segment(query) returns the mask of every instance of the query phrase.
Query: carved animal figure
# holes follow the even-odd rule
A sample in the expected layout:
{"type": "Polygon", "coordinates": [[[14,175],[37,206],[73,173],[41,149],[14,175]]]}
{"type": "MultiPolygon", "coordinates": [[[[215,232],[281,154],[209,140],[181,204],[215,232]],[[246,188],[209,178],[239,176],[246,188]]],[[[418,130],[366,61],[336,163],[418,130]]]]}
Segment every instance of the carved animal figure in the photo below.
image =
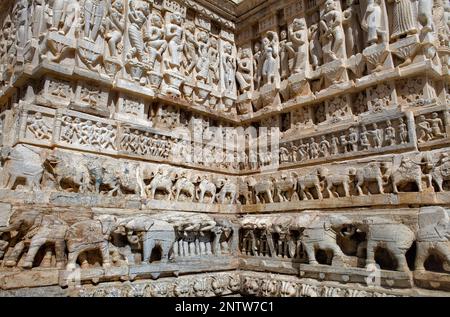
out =
{"type": "Polygon", "coordinates": [[[203,203],[204,201],[205,194],[210,194],[211,198],[210,203],[213,203],[214,201],[217,189],[215,183],[211,182],[204,178],[204,179],[201,180],[197,190],[196,195],[198,202],[203,203]]]}
{"type": "Polygon", "coordinates": [[[250,177],[248,179],[249,187],[253,188],[253,193],[257,204],[263,202],[263,203],[273,203],[274,188],[273,177],[269,180],[262,180],[256,181],[254,178],[250,177]],[[268,201],[266,202],[266,198],[268,201]]]}
{"type": "Polygon", "coordinates": [[[368,187],[370,182],[376,182],[377,184],[378,190],[380,194],[384,194],[383,183],[383,175],[382,168],[385,169],[383,163],[376,162],[372,162],[365,166],[356,170],[356,187],[359,195],[363,196],[364,194],[363,186],[368,187]]]}
{"type": "Polygon", "coordinates": [[[219,192],[216,195],[216,199],[219,204],[224,204],[225,200],[228,195],[230,196],[230,204],[234,204],[236,202],[237,190],[237,185],[226,178],[225,180],[221,180],[218,182],[224,185],[216,187],[221,188],[219,192]]]}
{"type": "Polygon", "coordinates": [[[172,189],[175,193],[175,201],[178,201],[180,194],[183,193],[189,196],[190,201],[194,201],[193,200],[195,196],[195,185],[185,177],[180,177],[176,182],[172,189]]]}
{"type": "Polygon", "coordinates": [[[417,252],[415,262],[415,271],[425,271],[424,264],[428,257],[432,253],[436,253],[441,256],[448,265],[450,265],[450,218],[448,213],[444,208],[437,206],[430,207],[421,207],[418,220],[419,224],[419,229],[417,233],[417,252]]]}
{"type": "Polygon", "coordinates": [[[321,182],[319,176],[319,170],[317,169],[315,170],[314,170],[308,174],[303,176],[299,176],[297,180],[298,184],[298,188],[300,193],[300,198],[303,200],[313,199],[313,196],[309,191],[310,188],[315,188],[318,197],[321,201],[323,199],[321,182]]]}
{"type": "Polygon", "coordinates": [[[109,249],[109,239],[111,234],[117,227],[117,221],[116,217],[108,215],[103,215],[95,219],[90,219],[77,222],[68,229],[65,237],[68,253],[68,258],[67,269],[71,270],[76,267],[76,262],[80,254],[87,251],[97,250],[101,251],[103,268],[111,266],[111,263],[109,249]]]}
{"type": "Polygon", "coordinates": [[[356,174],[356,170],[353,168],[348,169],[347,171],[341,174],[331,174],[327,168],[324,167],[319,170],[320,177],[324,178],[325,184],[325,189],[327,192],[329,198],[338,197],[340,196],[337,192],[333,193],[331,190],[333,187],[342,186],[344,191],[344,196],[346,197],[350,196],[350,192],[351,176],[356,174]]]}
{"type": "Polygon", "coordinates": [[[369,217],[360,222],[354,223],[357,228],[366,233],[367,245],[366,267],[375,263],[375,253],[378,247],[382,247],[390,251],[395,258],[397,263],[397,270],[409,272],[409,270],[405,255],[415,239],[415,234],[410,228],[403,224],[394,222],[391,220],[378,217],[369,217]]]}
{"type": "Polygon", "coordinates": [[[350,221],[344,217],[337,216],[326,219],[316,216],[305,228],[300,238],[305,251],[308,257],[309,264],[318,264],[314,253],[318,250],[331,251],[333,255],[332,262],[332,266],[336,263],[335,259],[344,260],[345,255],[337,244],[336,238],[339,231],[340,226],[350,221]]]}
{"type": "Polygon", "coordinates": [[[443,187],[444,181],[446,181],[450,180],[450,158],[449,158],[447,153],[443,153],[441,158],[437,165],[433,166],[430,172],[431,177],[438,187],[438,191],[444,191],[443,187]]]}
{"type": "MultiPolygon", "coordinates": [[[[416,183],[419,192],[423,192],[422,180],[423,176],[421,162],[417,162],[412,159],[408,157],[400,157],[401,162],[399,166],[394,161],[392,172],[390,175],[390,177],[394,193],[398,193],[398,186],[410,183],[416,183]]],[[[431,175],[426,175],[427,180],[430,187],[432,186],[431,181],[431,175]]]]}
{"type": "Polygon", "coordinates": [[[35,150],[29,146],[21,144],[14,147],[3,147],[0,152],[1,161],[4,162],[2,173],[2,187],[8,189],[12,189],[16,183],[17,180],[23,179],[25,182],[25,189],[34,190],[40,190],[40,182],[44,171],[40,154],[35,150]]]}
{"type": "Polygon", "coordinates": [[[148,216],[139,216],[137,217],[131,217],[119,221],[119,226],[124,226],[126,230],[127,240],[133,245],[139,245],[143,255],[142,261],[145,263],[149,263],[153,250],[157,247],[159,247],[161,252],[161,262],[165,263],[169,261],[169,256],[176,238],[175,230],[173,225],[165,221],[154,219],[148,216]]]}
{"type": "Polygon", "coordinates": [[[297,189],[297,174],[295,173],[291,173],[293,174],[288,177],[284,177],[283,176],[281,180],[276,180],[274,181],[275,191],[278,198],[280,203],[281,202],[290,201],[290,200],[297,189]]]}
{"type": "Polygon", "coordinates": [[[170,200],[172,195],[172,184],[173,186],[172,179],[167,175],[163,175],[162,172],[158,172],[153,178],[149,184],[146,188],[146,190],[147,194],[150,199],[154,199],[156,191],[159,190],[164,191],[167,195],[167,196],[166,200],[170,200]]]}
{"type": "Polygon", "coordinates": [[[71,191],[78,191],[79,193],[83,193],[87,192],[89,187],[90,181],[90,176],[89,172],[87,168],[84,164],[75,163],[72,158],[67,155],[63,153],[58,151],[53,151],[47,158],[44,164],[50,173],[53,177],[58,190],[63,190],[62,185],[63,183],[67,185],[71,191]]]}

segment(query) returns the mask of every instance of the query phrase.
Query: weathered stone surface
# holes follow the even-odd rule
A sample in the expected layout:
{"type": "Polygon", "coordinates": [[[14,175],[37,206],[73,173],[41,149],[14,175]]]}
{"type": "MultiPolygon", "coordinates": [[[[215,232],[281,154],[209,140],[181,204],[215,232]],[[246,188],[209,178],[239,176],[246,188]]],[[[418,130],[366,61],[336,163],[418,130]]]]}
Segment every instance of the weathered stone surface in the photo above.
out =
{"type": "Polygon", "coordinates": [[[389,1],[299,0],[268,1],[114,0],[5,0],[0,5],[0,215],[0,296],[403,296],[448,296],[450,289],[450,163],[449,0],[389,1]]]}

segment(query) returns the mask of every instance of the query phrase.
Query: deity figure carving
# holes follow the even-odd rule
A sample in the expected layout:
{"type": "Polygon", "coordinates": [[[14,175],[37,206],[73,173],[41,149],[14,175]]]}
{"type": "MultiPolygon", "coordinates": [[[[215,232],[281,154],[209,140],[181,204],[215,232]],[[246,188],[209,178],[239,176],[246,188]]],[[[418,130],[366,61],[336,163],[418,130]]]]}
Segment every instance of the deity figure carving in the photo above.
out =
{"type": "Polygon", "coordinates": [[[424,115],[421,115],[417,124],[417,132],[418,142],[421,143],[426,142],[433,139],[433,135],[430,123],[425,117],[424,115]]]}
{"type": "Polygon", "coordinates": [[[360,12],[360,7],[359,0],[348,0],[347,3],[348,7],[343,11],[343,20],[342,22],[344,27],[345,33],[346,48],[347,56],[349,57],[358,53],[362,52],[362,31],[360,21],[361,21],[360,12]]]}
{"type": "Polygon", "coordinates": [[[385,129],[385,140],[388,144],[390,146],[396,145],[396,132],[394,126],[393,128],[390,120],[387,120],[386,123],[387,127],[385,129]]]}
{"type": "Polygon", "coordinates": [[[327,62],[339,59],[344,58],[344,36],[342,28],[342,13],[338,10],[337,6],[337,2],[334,0],[327,0],[324,5],[325,6],[324,13],[322,17],[320,22],[321,36],[323,43],[322,50],[323,48],[324,57],[327,56],[327,62]]]}
{"type": "Polygon", "coordinates": [[[367,130],[366,126],[364,124],[361,128],[360,135],[360,143],[364,151],[370,149],[371,144],[370,143],[368,136],[370,134],[367,130]]]}
{"type": "Polygon", "coordinates": [[[149,26],[147,36],[146,34],[147,46],[150,55],[149,60],[149,65],[151,70],[154,70],[155,61],[158,60],[159,62],[162,58],[162,56],[167,47],[167,44],[164,38],[164,34],[163,23],[162,17],[158,14],[152,14],[150,18],[151,25],[149,26]]]}
{"type": "Polygon", "coordinates": [[[289,33],[290,45],[287,46],[292,52],[294,59],[292,70],[292,74],[300,73],[305,71],[308,63],[308,32],[305,21],[302,19],[294,19],[291,26],[289,28],[289,33]]]}
{"type": "Polygon", "coordinates": [[[386,40],[386,33],[382,27],[382,19],[383,15],[380,0],[369,0],[367,6],[366,11],[364,14],[362,21],[362,25],[363,29],[367,32],[367,42],[368,46],[379,43],[386,40]]]}
{"type": "Polygon", "coordinates": [[[292,49],[292,47],[290,50],[288,46],[291,46],[291,44],[287,39],[287,31],[285,30],[281,30],[280,35],[280,70],[281,80],[283,80],[289,77],[290,73],[290,67],[289,62],[292,49]]]}
{"type": "Polygon", "coordinates": [[[106,10],[105,1],[103,0],[85,0],[84,5],[84,35],[85,39],[95,42],[99,34],[100,30],[106,10]]]}
{"type": "Polygon", "coordinates": [[[339,139],[333,134],[331,137],[331,141],[330,145],[331,155],[335,155],[339,154],[339,139]]]}
{"type": "Polygon", "coordinates": [[[262,40],[263,52],[262,76],[262,80],[264,84],[275,84],[279,78],[279,43],[278,34],[272,31],[268,31],[266,35],[262,40]]]}
{"type": "Polygon", "coordinates": [[[225,91],[228,93],[232,93],[234,89],[235,85],[235,80],[236,62],[234,57],[233,56],[233,49],[232,45],[228,42],[225,42],[224,45],[223,57],[222,58],[224,73],[224,79],[225,91]]]}
{"type": "Polygon", "coordinates": [[[254,80],[255,90],[259,89],[262,83],[262,69],[264,56],[262,51],[261,50],[261,44],[257,41],[254,45],[253,60],[253,70],[254,80]]]}
{"type": "Polygon", "coordinates": [[[392,22],[391,39],[394,41],[403,36],[417,33],[416,24],[414,14],[413,2],[409,0],[389,0],[387,1],[393,3],[392,14],[392,22]]]}
{"type": "Polygon", "coordinates": [[[355,128],[351,127],[349,128],[349,132],[347,144],[352,152],[354,152],[358,151],[358,144],[359,138],[358,133],[357,133],[355,128]]]}
{"type": "Polygon", "coordinates": [[[251,89],[252,81],[252,69],[251,52],[249,48],[239,49],[236,75],[236,79],[239,86],[239,92],[244,93],[251,89]]]}
{"type": "Polygon", "coordinates": [[[105,38],[108,44],[110,56],[114,57],[118,57],[118,54],[122,52],[123,46],[121,42],[125,28],[124,9],[124,5],[122,0],[114,0],[112,4],[108,2],[108,14],[105,19],[105,38]]]}
{"type": "Polygon", "coordinates": [[[404,122],[403,118],[400,118],[399,120],[399,124],[398,129],[399,127],[399,132],[400,140],[401,144],[403,144],[407,143],[408,135],[407,125],[404,122]]]}
{"type": "Polygon", "coordinates": [[[327,141],[325,136],[324,135],[321,137],[321,141],[319,145],[320,147],[320,153],[321,153],[323,157],[328,157],[330,154],[330,143],[327,141]]]}
{"type": "Polygon", "coordinates": [[[210,64],[209,57],[209,39],[207,33],[201,30],[197,35],[197,43],[198,57],[197,62],[195,66],[196,72],[196,80],[204,84],[207,84],[209,75],[210,64]]]}
{"type": "Polygon", "coordinates": [[[147,3],[137,3],[133,0],[129,4],[129,14],[128,12],[129,21],[128,30],[131,47],[127,54],[127,59],[131,60],[134,56],[141,62],[147,62],[148,58],[144,54],[144,43],[143,34],[145,25],[147,21],[147,18],[150,12],[149,7],[147,3]]]}
{"type": "Polygon", "coordinates": [[[182,23],[183,19],[180,13],[175,12],[170,14],[169,19],[169,23],[166,24],[166,31],[165,33],[168,44],[169,59],[165,61],[167,69],[178,71],[180,70],[182,54],[184,44],[183,41],[183,30],[182,23]]]}
{"type": "Polygon", "coordinates": [[[373,130],[369,131],[369,132],[372,137],[374,143],[374,147],[377,148],[381,148],[382,146],[382,130],[378,128],[376,123],[374,123],[372,124],[373,130]]]}

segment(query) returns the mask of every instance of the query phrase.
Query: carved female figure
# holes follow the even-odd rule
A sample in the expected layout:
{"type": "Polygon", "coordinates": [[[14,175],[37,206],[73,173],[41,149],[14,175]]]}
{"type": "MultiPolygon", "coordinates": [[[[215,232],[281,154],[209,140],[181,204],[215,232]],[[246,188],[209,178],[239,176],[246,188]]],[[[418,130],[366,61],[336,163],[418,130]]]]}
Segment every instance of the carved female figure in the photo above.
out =
{"type": "Polygon", "coordinates": [[[361,21],[360,16],[360,6],[358,0],[347,0],[348,7],[343,12],[343,23],[345,31],[346,49],[347,55],[350,56],[354,55],[362,51],[362,34],[361,26],[359,21],[361,21]]]}
{"type": "Polygon", "coordinates": [[[238,59],[236,77],[236,79],[239,85],[239,89],[242,94],[251,89],[252,78],[251,69],[251,53],[250,49],[239,49],[238,59]]]}
{"type": "Polygon", "coordinates": [[[183,19],[180,13],[175,12],[170,15],[169,20],[171,22],[166,25],[166,39],[168,43],[168,49],[170,57],[170,60],[166,61],[166,67],[173,70],[179,71],[181,63],[181,56],[183,49],[183,29],[181,25],[183,19]]]}
{"type": "Polygon", "coordinates": [[[362,26],[367,33],[367,41],[368,45],[376,44],[379,40],[384,38],[385,33],[382,29],[382,10],[380,4],[380,0],[369,0],[367,6],[366,11],[363,17],[362,22],[362,26]]]}
{"type": "Polygon", "coordinates": [[[342,29],[342,13],[338,10],[336,5],[336,1],[332,0],[327,0],[325,3],[325,8],[324,13],[320,22],[320,27],[322,31],[322,38],[324,42],[324,46],[323,50],[330,60],[335,60],[340,58],[344,58],[343,49],[344,35],[342,29]]]}
{"type": "Polygon", "coordinates": [[[224,75],[224,80],[225,88],[226,92],[231,93],[232,93],[234,88],[235,82],[235,76],[236,64],[234,56],[233,58],[232,46],[229,42],[225,42],[224,47],[223,63],[224,75]]]}
{"type": "Polygon", "coordinates": [[[281,80],[283,80],[289,77],[290,72],[289,61],[290,57],[289,50],[288,46],[291,46],[291,43],[287,41],[287,31],[283,29],[280,33],[280,66],[281,80]]]}
{"type": "Polygon", "coordinates": [[[403,144],[407,143],[407,139],[408,135],[407,126],[404,122],[403,118],[400,118],[399,121],[399,132],[401,144],[403,144]]]}
{"type": "Polygon", "coordinates": [[[262,66],[262,77],[264,83],[271,84],[275,83],[276,78],[278,74],[279,68],[278,62],[279,46],[278,36],[276,32],[269,31],[262,41],[263,45],[263,53],[264,59],[263,57],[264,62],[262,66]]]}
{"type": "Polygon", "coordinates": [[[154,65],[156,60],[160,60],[163,54],[167,47],[167,44],[164,38],[163,21],[161,16],[157,14],[152,14],[150,20],[151,24],[148,29],[146,36],[147,46],[150,56],[149,61],[150,69],[154,70],[154,65]]]}
{"type": "Polygon", "coordinates": [[[414,3],[410,0],[387,0],[393,3],[392,29],[391,34],[391,39],[396,40],[402,36],[413,34],[417,32],[416,25],[413,8],[414,3]]]}
{"type": "Polygon", "coordinates": [[[295,19],[289,29],[289,37],[292,44],[291,48],[294,56],[294,62],[292,72],[293,74],[298,73],[305,71],[307,61],[308,49],[308,33],[304,19],[295,19]]]}
{"type": "Polygon", "coordinates": [[[262,67],[263,59],[263,55],[261,50],[261,46],[259,42],[258,42],[254,44],[253,64],[253,71],[254,77],[255,89],[259,89],[261,85],[262,67]]]}
{"type": "Polygon", "coordinates": [[[209,41],[207,33],[201,30],[197,35],[198,55],[198,59],[196,65],[196,79],[202,83],[206,84],[208,80],[209,68],[209,41]]]}
{"type": "Polygon", "coordinates": [[[396,140],[395,129],[393,128],[391,123],[388,119],[386,123],[387,127],[385,129],[385,139],[389,146],[395,145],[396,144],[396,140]]]}
{"type": "Polygon", "coordinates": [[[198,56],[197,55],[197,49],[198,45],[195,36],[195,25],[191,23],[187,23],[185,26],[185,42],[183,50],[185,55],[186,62],[184,63],[185,73],[186,75],[190,75],[197,63],[198,56]]]}
{"type": "Polygon", "coordinates": [[[218,43],[216,38],[212,37],[210,39],[210,44],[208,53],[209,61],[209,81],[215,86],[217,86],[219,82],[220,78],[219,77],[219,62],[220,62],[219,58],[218,43]]]}
{"type": "Polygon", "coordinates": [[[322,49],[320,41],[320,33],[318,21],[318,14],[314,12],[312,19],[313,23],[309,28],[309,52],[311,61],[311,65],[313,69],[315,69],[320,65],[322,64],[322,49]]]}
{"type": "Polygon", "coordinates": [[[124,13],[124,6],[122,0],[116,0],[112,2],[114,3],[108,5],[108,11],[109,15],[107,16],[105,21],[106,25],[106,32],[105,39],[107,40],[110,53],[110,56],[117,57],[118,53],[122,48],[121,40],[125,29],[124,13]]]}
{"type": "Polygon", "coordinates": [[[84,35],[86,39],[94,42],[96,41],[105,12],[105,4],[104,0],[85,0],[84,7],[84,35]]]}

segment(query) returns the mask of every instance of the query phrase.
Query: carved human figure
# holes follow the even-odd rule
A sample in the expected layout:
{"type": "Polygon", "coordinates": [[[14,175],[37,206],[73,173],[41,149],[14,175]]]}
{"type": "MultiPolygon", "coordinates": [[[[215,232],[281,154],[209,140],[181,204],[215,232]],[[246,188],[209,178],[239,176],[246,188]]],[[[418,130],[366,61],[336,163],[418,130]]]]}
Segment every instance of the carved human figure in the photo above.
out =
{"type": "Polygon", "coordinates": [[[152,14],[150,18],[151,25],[148,27],[148,31],[146,35],[146,45],[149,52],[149,65],[151,70],[154,70],[155,60],[161,60],[163,54],[167,47],[167,44],[164,38],[164,34],[163,23],[162,17],[158,14],[152,14]]]}
{"type": "Polygon", "coordinates": [[[426,142],[433,139],[433,136],[431,126],[429,122],[425,117],[424,115],[419,115],[419,120],[417,124],[417,132],[418,142],[421,143],[426,142]]]}
{"type": "Polygon", "coordinates": [[[185,60],[183,63],[185,73],[188,77],[192,73],[194,69],[197,64],[198,57],[197,50],[198,46],[197,41],[195,37],[195,25],[192,23],[187,23],[185,26],[185,32],[184,30],[185,40],[183,51],[185,56],[185,60]]]}
{"type": "Polygon", "coordinates": [[[278,34],[272,31],[268,31],[266,35],[262,40],[263,52],[262,78],[264,84],[274,84],[279,77],[279,43],[278,34]]]}
{"type": "Polygon", "coordinates": [[[169,59],[165,60],[166,68],[172,70],[179,71],[181,65],[181,61],[184,43],[183,42],[183,30],[182,23],[183,19],[180,13],[176,12],[170,14],[169,19],[169,23],[166,24],[166,31],[165,33],[168,44],[169,59]]]}
{"type": "Polygon", "coordinates": [[[407,126],[404,122],[403,118],[399,118],[399,123],[398,127],[399,129],[399,133],[401,144],[403,144],[407,143],[408,137],[408,133],[407,126]]]}
{"type": "Polygon", "coordinates": [[[209,59],[209,39],[207,33],[201,30],[197,35],[197,43],[198,57],[197,62],[195,66],[196,72],[196,80],[205,84],[208,82],[210,62],[209,59]]]}
{"type": "MultiPolygon", "coordinates": [[[[218,47],[218,42],[216,38],[215,37],[211,37],[210,39],[210,43],[208,52],[209,64],[209,82],[216,88],[218,84],[220,79],[219,72],[219,65],[220,61],[218,47]]],[[[251,61],[250,64],[248,65],[251,65],[251,61]]]]}
{"type": "Polygon", "coordinates": [[[326,139],[325,135],[322,135],[321,137],[321,141],[319,147],[320,145],[320,152],[323,157],[328,157],[330,154],[330,144],[326,139]]]}
{"type": "Polygon", "coordinates": [[[386,122],[385,135],[385,141],[389,144],[387,145],[392,146],[396,144],[396,132],[394,126],[393,128],[390,120],[387,120],[386,122]]]}
{"type": "Polygon", "coordinates": [[[222,59],[224,74],[224,79],[225,91],[229,93],[232,93],[234,89],[235,85],[235,80],[236,62],[234,57],[233,56],[233,48],[231,44],[232,43],[226,42],[224,44],[224,49],[222,59]]]}
{"type": "Polygon", "coordinates": [[[391,39],[394,41],[403,36],[413,34],[417,32],[413,6],[415,4],[410,0],[389,0],[387,1],[393,3],[392,18],[391,16],[392,22],[391,39]]]}
{"type": "Polygon", "coordinates": [[[252,79],[252,73],[251,75],[252,69],[251,52],[249,48],[239,49],[238,56],[236,76],[236,79],[239,86],[239,92],[244,93],[251,89],[252,79]]]}
{"type": "Polygon", "coordinates": [[[106,28],[105,35],[105,39],[108,44],[110,56],[114,57],[118,57],[118,53],[122,50],[122,42],[123,35],[125,28],[124,9],[124,5],[122,0],[115,0],[111,3],[108,3],[108,13],[105,19],[106,28]]]}
{"type": "Polygon", "coordinates": [[[309,147],[310,153],[310,157],[311,159],[315,159],[319,157],[319,145],[316,143],[314,138],[311,138],[310,140],[309,147]]]}
{"type": "Polygon", "coordinates": [[[105,0],[85,0],[84,5],[84,33],[85,39],[95,42],[99,33],[103,20],[106,11],[105,0]]]}
{"type": "Polygon", "coordinates": [[[361,126],[360,137],[360,143],[363,150],[367,150],[370,149],[371,144],[370,143],[368,136],[370,134],[367,130],[366,126],[364,125],[361,126]]]}
{"type": "Polygon", "coordinates": [[[346,153],[348,152],[348,143],[347,138],[345,134],[346,133],[344,133],[340,135],[339,139],[339,143],[343,149],[345,154],[346,153]]]}
{"type": "Polygon", "coordinates": [[[259,42],[254,43],[253,62],[253,72],[254,78],[255,90],[259,89],[261,85],[262,77],[263,56],[263,54],[261,50],[261,46],[259,42]]]}
{"type": "Polygon", "coordinates": [[[345,34],[346,48],[347,56],[351,56],[361,52],[362,50],[362,31],[360,21],[361,21],[360,12],[360,7],[359,0],[348,0],[347,3],[348,7],[343,11],[343,25],[345,34]]]}
{"type": "Polygon", "coordinates": [[[291,26],[289,28],[289,37],[291,45],[287,47],[292,50],[292,53],[294,57],[292,72],[294,74],[304,72],[307,64],[308,50],[308,32],[306,24],[304,20],[298,18],[293,21],[291,26]]]}
{"type": "Polygon", "coordinates": [[[289,77],[290,73],[290,69],[289,64],[290,54],[288,46],[292,45],[287,39],[287,31],[285,30],[281,30],[280,35],[280,70],[281,80],[283,80],[289,77]]]}
{"type": "Polygon", "coordinates": [[[418,3],[418,20],[422,26],[422,28],[421,32],[424,33],[432,32],[434,30],[433,15],[432,11],[433,7],[433,0],[419,0],[418,3]]]}
{"type": "Polygon", "coordinates": [[[434,139],[439,138],[445,137],[445,133],[441,132],[444,130],[442,120],[439,118],[438,113],[434,112],[433,112],[430,119],[427,119],[427,120],[430,124],[431,129],[431,133],[434,139]]]}
{"type": "Polygon", "coordinates": [[[364,14],[362,21],[362,25],[363,29],[367,32],[367,43],[369,46],[380,42],[386,39],[386,32],[382,28],[382,11],[381,4],[380,0],[369,0],[367,6],[366,11],[364,14]]]}
{"type": "Polygon", "coordinates": [[[131,0],[129,4],[129,11],[128,15],[129,21],[128,30],[131,47],[127,54],[127,59],[131,60],[135,56],[139,61],[143,62],[147,62],[148,58],[144,54],[144,49],[143,29],[147,20],[150,11],[149,7],[147,3],[140,3],[136,4],[135,0],[131,0]]]}
{"type": "Polygon", "coordinates": [[[372,137],[375,149],[376,148],[381,148],[382,146],[382,130],[378,128],[376,123],[373,123],[372,126],[373,129],[370,131],[369,132],[372,137]]]}
{"type": "Polygon", "coordinates": [[[51,129],[45,122],[41,113],[40,112],[36,112],[33,117],[28,120],[29,126],[28,124],[28,129],[32,132],[37,139],[50,139],[51,137],[51,129]]]}
{"type": "Polygon", "coordinates": [[[322,59],[323,55],[321,43],[320,38],[320,33],[318,13],[316,11],[312,16],[312,23],[308,30],[309,32],[309,48],[310,60],[312,68],[315,69],[322,64],[322,59]]]}
{"type": "Polygon", "coordinates": [[[322,34],[322,40],[325,42],[322,48],[324,54],[328,57],[327,62],[339,59],[344,57],[344,36],[342,28],[342,13],[338,10],[337,6],[337,2],[334,0],[327,0],[324,5],[325,6],[323,15],[320,22],[320,26],[322,34]]]}
{"type": "Polygon", "coordinates": [[[359,137],[357,132],[355,128],[351,127],[349,129],[348,142],[349,143],[347,143],[351,151],[354,152],[358,151],[358,147],[359,137]]]}
{"type": "Polygon", "coordinates": [[[331,155],[335,155],[339,154],[339,139],[333,134],[331,137],[331,142],[330,147],[331,151],[331,155]]]}

